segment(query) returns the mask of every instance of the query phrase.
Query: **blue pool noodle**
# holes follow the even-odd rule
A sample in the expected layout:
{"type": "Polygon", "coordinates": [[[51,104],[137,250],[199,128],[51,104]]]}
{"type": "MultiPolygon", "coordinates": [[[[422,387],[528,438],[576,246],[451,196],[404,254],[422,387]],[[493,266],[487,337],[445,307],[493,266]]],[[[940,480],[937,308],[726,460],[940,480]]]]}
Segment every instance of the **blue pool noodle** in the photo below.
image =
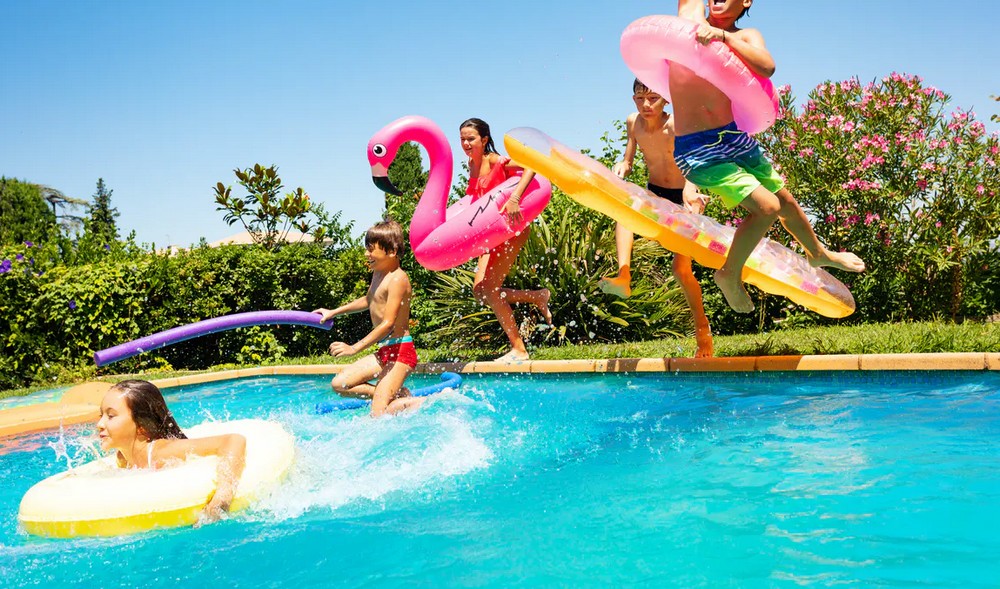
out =
{"type": "MultiPolygon", "coordinates": [[[[451,372],[443,372],[441,375],[441,381],[431,385],[412,390],[411,394],[416,397],[427,396],[441,391],[447,388],[456,388],[460,386],[462,382],[462,378],[459,374],[451,372]]],[[[370,400],[353,398],[344,398],[331,401],[322,402],[317,404],[315,410],[316,414],[324,414],[336,411],[350,410],[364,407],[370,404],[370,400]]]]}

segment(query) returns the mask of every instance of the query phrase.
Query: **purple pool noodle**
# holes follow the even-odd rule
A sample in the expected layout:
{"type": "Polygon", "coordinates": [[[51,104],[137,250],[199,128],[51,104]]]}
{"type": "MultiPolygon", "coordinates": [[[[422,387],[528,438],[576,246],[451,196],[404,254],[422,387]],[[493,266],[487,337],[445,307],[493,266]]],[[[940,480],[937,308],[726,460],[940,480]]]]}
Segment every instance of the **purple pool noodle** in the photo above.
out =
{"type": "Polygon", "coordinates": [[[315,327],[327,330],[332,328],[332,321],[325,323],[320,322],[321,315],[303,311],[288,311],[272,310],[232,314],[206,320],[166,330],[106,349],[94,353],[94,361],[100,367],[146,352],[154,350],[190,339],[214,333],[245,327],[263,325],[298,325],[315,327]]]}

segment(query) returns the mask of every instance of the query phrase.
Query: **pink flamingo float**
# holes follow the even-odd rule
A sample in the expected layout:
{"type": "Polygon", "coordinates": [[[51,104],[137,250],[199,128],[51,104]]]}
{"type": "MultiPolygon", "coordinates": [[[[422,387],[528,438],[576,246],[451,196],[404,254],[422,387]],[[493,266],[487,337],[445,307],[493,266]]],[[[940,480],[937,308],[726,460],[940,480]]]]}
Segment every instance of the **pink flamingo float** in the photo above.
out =
{"type": "Polygon", "coordinates": [[[511,224],[501,210],[520,180],[519,175],[510,178],[490,192],[477,199],[467,195],[449,207],[447,203],[452,181],[453,158],[447,139],[439,127],[429,119],[418,116],[406,116],[387,125],[372,137],[368,145],[368,157],[375,185],[384,192],[396,195],[403,194],[391,184],[387,174],[400,146],[411,141],[421,144],[428,152],[430,169],[427,183],[410,223],[410,244],[415,257],[422,266],[433,271],[448,270],[495,248],[524,230],[541,212],[551,199],[551,183],[537,173],[523,193],[520,203],[522,215],[517,223],[511,224]]]}

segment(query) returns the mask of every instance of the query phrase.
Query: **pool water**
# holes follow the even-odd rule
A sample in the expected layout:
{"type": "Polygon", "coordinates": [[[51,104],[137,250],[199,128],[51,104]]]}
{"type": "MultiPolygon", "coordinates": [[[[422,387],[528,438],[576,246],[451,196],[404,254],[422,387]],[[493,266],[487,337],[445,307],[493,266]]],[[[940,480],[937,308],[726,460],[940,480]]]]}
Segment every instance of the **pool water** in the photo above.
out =
{"type": "MultiPolygon", "coordinates": [[[[266,377],[167,389],[167,400],[183,427],[209,419],[266,418],[282,422],[297,438],[297,460],[288,479],[264,502],[223,522],[199,528],[161,530],[128,537],[57,540],[29,537],[16,527],[19,498],[35,482],[93,454],[92,426],[0,441],[0,585],[7,587],[65,586],[408,587],[622,587],[998,587],[1000,571],[1000,373],[886,373],[546,375],[469,375],[460,390],[437,396],[416,413],[374,421],[359,411],[314,415],[314,403],[328,398],[328,377],[266,377]]],[[[419,375],[412,386],[428,385],[435,377],[419,375]]]]}

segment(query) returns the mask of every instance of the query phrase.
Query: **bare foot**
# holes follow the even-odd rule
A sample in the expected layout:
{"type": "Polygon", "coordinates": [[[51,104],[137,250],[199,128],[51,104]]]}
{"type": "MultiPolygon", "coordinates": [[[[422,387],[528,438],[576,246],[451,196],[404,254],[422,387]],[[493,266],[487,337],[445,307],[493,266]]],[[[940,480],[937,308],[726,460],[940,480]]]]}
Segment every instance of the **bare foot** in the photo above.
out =
{"type": "Polygon", "coordinates": [[[820,254],[814,257],[809,258],[810,265],[814,267],[831,267],[850,272],[862,272],[866,269],[865,264],[861,258],[850,252],[831,252],[824,247],[820,254]]]}
{"type": "Polygon", "coordinates": [[[696,326],[695,331],[696,342],[697,346],[694,357],[697,358],[706,358],[714,356],[714,344],[711,332],[708,326],[707,325],[700,327],[696,326]]]}
{"type": "Polygon", "coordinates": [[[631,295],[630,274],[619,274],[618,276],[601,278],[599,282],[599,287],[604,293],[623,298],[627,298],[631,295]]]}
{"type": "Polygon", "coordinates": [[[506,354],[494,360],[494,362],[503,363],[516,363],[531,360],[527,352],[520,352],[515,350],[511,350],[506,354]]]}
{"type": "Polygon", "coordinates": [[[396,394],[394,399],[398,399],[405,398],[412,396],[411,391],[405,386],[400,388],[400,389],[396,394]]]}
{"type": "Polygon", "coordinates": [[[743,313],[748,313],[754,310],[754,305],[743,285],[741,277],[736,276],[735,279],[721,269],[715,271],[714,278],[715,282],[723,293],[728,303],[736,312],[743,313]]]}
{"type": "Polygon", "coordinates": [[[542,293],[542,303],[538,305],[538,309],[542,314],[547,324],[551,326],[553,323],[553,319],[552,314],[549,308],[548,303],[551,297],[551,292],[547,289],[541,289],[542,293]]]}

